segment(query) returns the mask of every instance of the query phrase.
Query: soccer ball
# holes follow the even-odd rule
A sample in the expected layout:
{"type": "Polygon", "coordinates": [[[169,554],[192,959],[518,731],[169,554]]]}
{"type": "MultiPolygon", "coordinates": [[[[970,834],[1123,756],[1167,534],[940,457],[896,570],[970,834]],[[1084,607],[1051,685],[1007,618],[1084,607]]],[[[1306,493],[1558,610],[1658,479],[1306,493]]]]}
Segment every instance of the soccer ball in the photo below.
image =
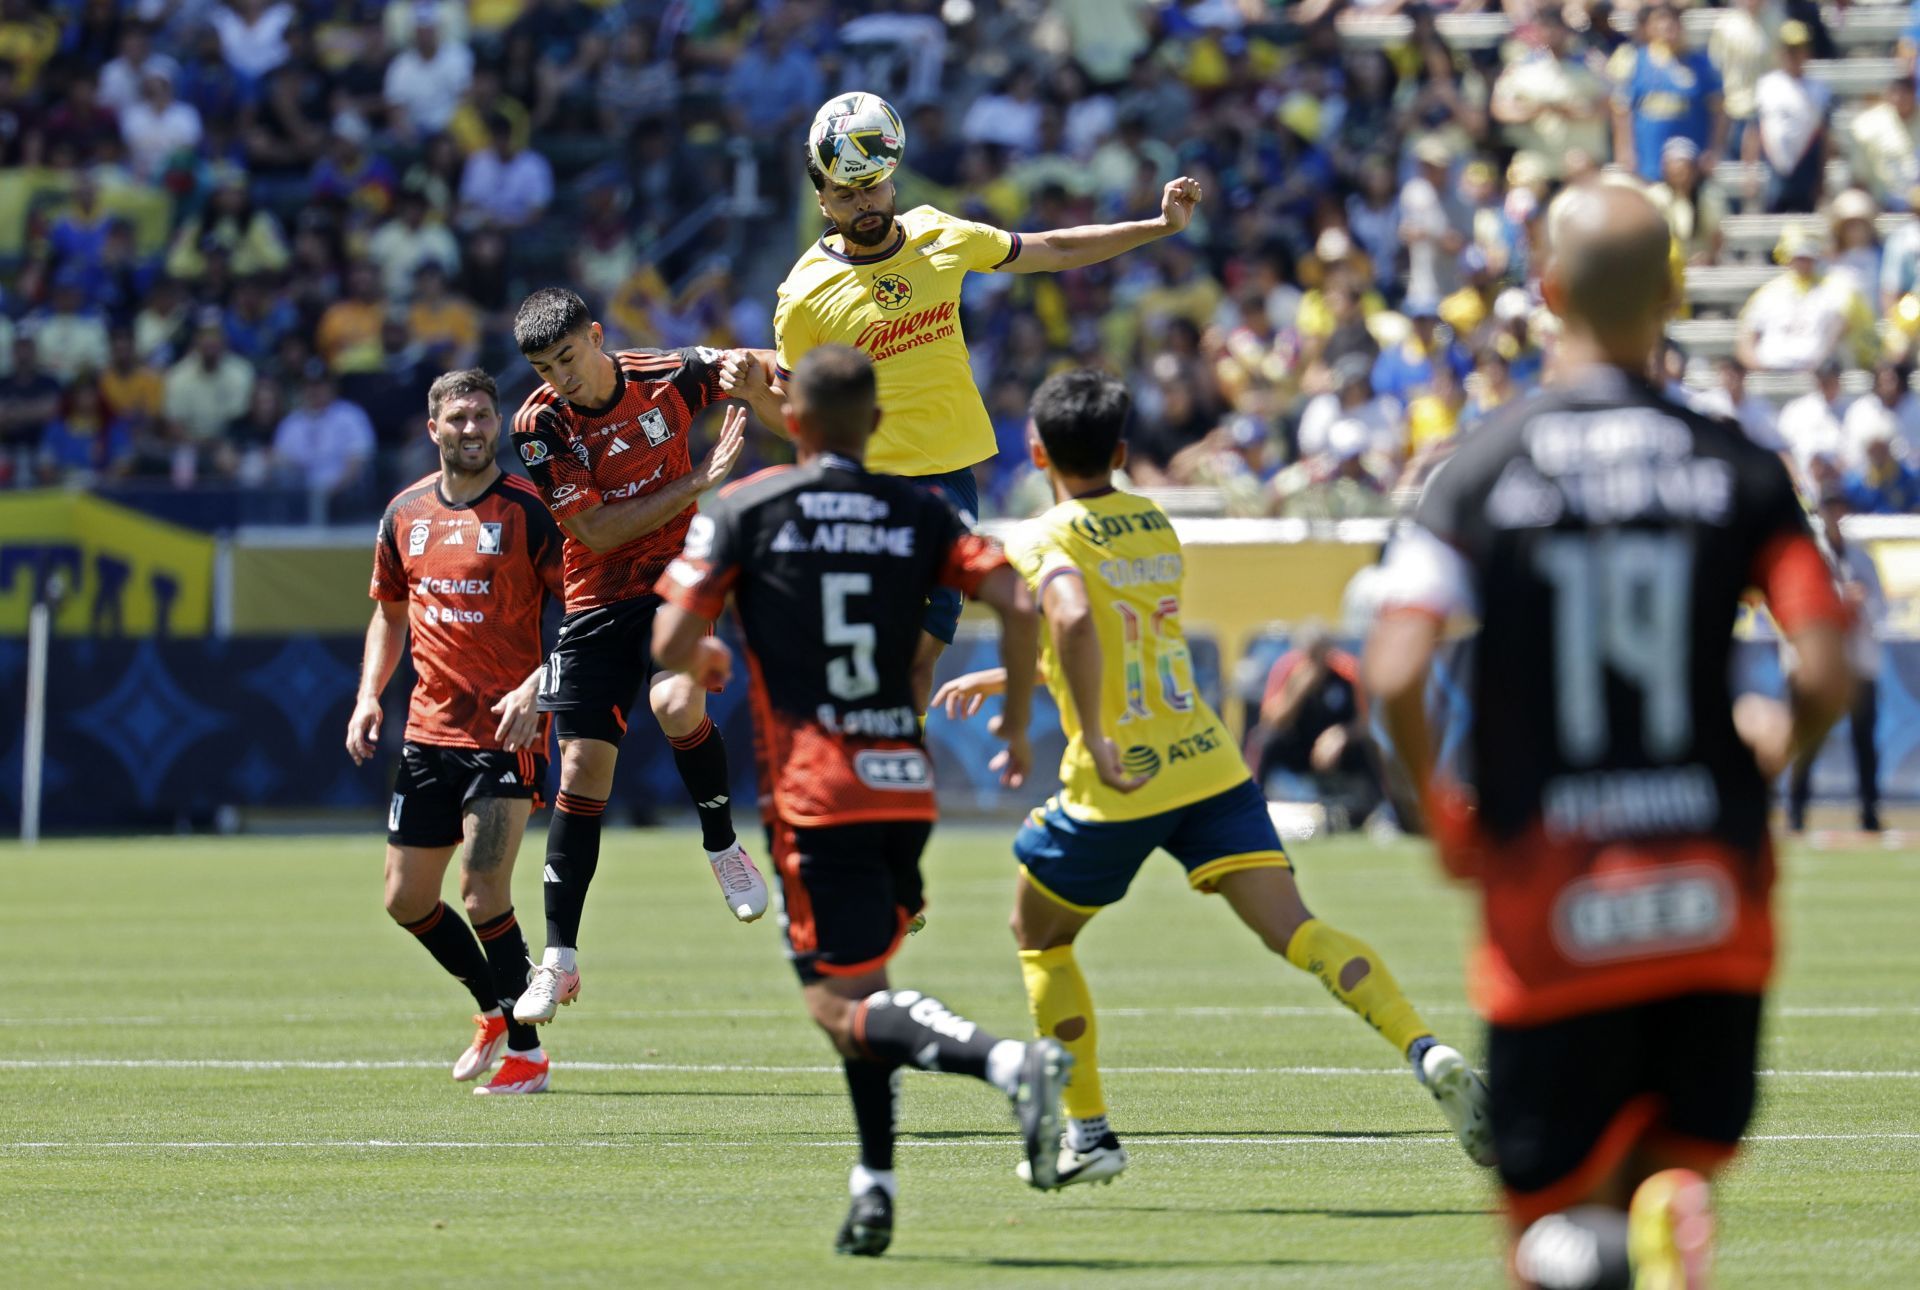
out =
{"type": "Polygon", "coordinates": [[[897,112],[882,98],[866,92],[850,92],[830,100],[818,110],[809,131],[808,157],[833,183],[863,189],[883,182],[892,175],[904,155],[905,131],[897,112]]]}

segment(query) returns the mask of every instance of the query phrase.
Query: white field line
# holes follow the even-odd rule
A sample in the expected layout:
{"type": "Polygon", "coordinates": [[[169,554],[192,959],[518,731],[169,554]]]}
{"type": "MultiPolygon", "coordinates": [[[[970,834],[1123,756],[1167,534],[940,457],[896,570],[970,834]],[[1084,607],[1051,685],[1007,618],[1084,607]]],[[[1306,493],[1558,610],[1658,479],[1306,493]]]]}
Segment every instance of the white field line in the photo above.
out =
{"type": "MultiPolygon", "coordinates": [[[[0,1059],[0,1070],[154,1069],[159,1070],[226,1070],[256,1072],[324,1071],[439,1070],[448,1066],[444,1060],[392,1059],[388,1060],[95,1058],[0,1059]]],[[[1409,1078],[1406,1067],[1294,1066],[1103,1066],[1103,1073],[1120,1076],[1151,1075],[1244,1077],[1313,1076],[1409,1078]]],[[[840,1075],[839,1066],[813,1065],[771,1065],[748,1063],[637,1063],[590,1061],[561,1061],[560,1069],[593,1072],[840,1075]]],[[[1757,1073],[1766,1078],[1897,1080],[1920,1079],[1920,1070],[1764,1069],[1757,1073]]]]}
{"type": "MultiPolygon", "coordinates": [[[[49,1028],[182,1026],[186,1027],[341,1022],[353,1019],[343,1014],[282,1013],[271,1017],[238,1015],[216,1018],[201,1015],[63,1016],[37,1018],[0,1016],[0,1026],[49,1028]]],[[[1306,1005],[1210,1005],[1103,1007],[1098,1010],[1102,1017],[1146,1018],[1165,1017],[1196,1018],[1266,1017],[1271,1018],[1347,1018],[1345,1010],[1330,1004],[1306,1005]]],[[[754,1020],[801,1019],[804,1014],[797,1008],[728,1008],[706,1009],[596,1010],[580,1018],[585,1021],[673,1020],[677,1019],[754,1020]]],[[[1768,1017],[1865,1019],[1920,1016],[1920,1005],[1784,1005],[1768,1009],[1768,1017]]],[[[380,1020],[406,1022],[452,1021],[453,1013],[442,1011],[383,1011],[380,1020]]],[[[1473,1009],[1461,1004],[1439,1004],[1422,1007],[1423,1014],[1439,1016],[1471,1016],[1473,1009]]]]}
{"type": "MultiPolygon", "coordinates": [[[[857,1149],[858,1140],[828,1140],[782,1143],[763,1140],[638,1142],[594,1140],[578,1141],[406,1141],[369,1139],[363,1140],[197,1141],[0,1141],[0,1150],[456,1150],[489,1149],[635,1150],[794,1147],[804,1149],[857,1149]]],[[[1324,1135],[1155,1137],[1144,1141],[1148,1151],[1165,1146],[1265,1146],[1453,1144],[1455,1139],[1447,1133],[1395,1136],[1328,1134],[1324,1135]]],[[[1743,1143],[1920,1140],[1920,1132],[1761,1134],[1744,1138],[1743,1143]]],[[[905,1136],[896,1144],[904,1148],[1010,1148],[1013,1140],[1007,1136],[920,1140],[905,1136]]]]}

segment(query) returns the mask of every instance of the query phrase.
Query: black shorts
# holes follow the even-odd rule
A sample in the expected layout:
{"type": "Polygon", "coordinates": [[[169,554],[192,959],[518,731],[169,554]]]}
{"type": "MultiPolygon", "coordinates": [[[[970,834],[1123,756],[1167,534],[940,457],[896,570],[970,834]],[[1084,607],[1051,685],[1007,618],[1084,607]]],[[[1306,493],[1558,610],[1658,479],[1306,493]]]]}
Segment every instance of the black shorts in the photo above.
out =
{"type": "Polygon", "coordinates": [[[1637,1145],[1651,1145],[1695,1168],[1711,1168],[1731,1156],[1753,1113],[1762,1006],[1759,996],[1700,993],[1522,1028],[1492,1026],[1488,1054],[1492,1130],[1513,1217],[1523,1224],[1576,1202],[1620,1165],[1637,1145]]]}
{"type": "Polygon", "coordinates": [[[463,748],[406,742],[403,746],[400,769],[394,786],[388,818],[388,843],[408,847],[441,847],[457,845],[463,840],[463,818],[469,802],[483,798],[531,799],[536,808],[542,806],[549,759],[542,752],[463,748]]]}
{"type": "Polygon", "coordinates": [[[618,745],[626,730],[630,714],[652,677],[651,643],[654,616],[662,601],[649,594],[566,615],[561,622],[557,642],[543,669],[538,694],[538,711],[553,713],[558,739],[592,739],[618,745]]]}
{"type": "Polygon", "coordinates": [[[805,829],[777,823],[773,826],[773,853],[783,898],[782,923],[790,957],[802,982],[809,985],[827,977],[858,975],[884,966],[899,946],[909,922],[924,906],[919,860],[932,830],[932,821],[885,821],[805,829]]]}

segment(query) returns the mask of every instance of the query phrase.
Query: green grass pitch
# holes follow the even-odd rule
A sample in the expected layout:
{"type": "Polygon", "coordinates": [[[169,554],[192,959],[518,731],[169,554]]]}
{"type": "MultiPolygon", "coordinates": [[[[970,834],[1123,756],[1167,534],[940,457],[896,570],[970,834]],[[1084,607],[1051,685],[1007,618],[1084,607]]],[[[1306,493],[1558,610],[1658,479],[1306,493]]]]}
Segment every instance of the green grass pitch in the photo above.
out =
{"type": "MultiPolygon", "coordinates": [[[[1082,959],[1099,1005],[1110,1098],[1134,1165],[1116,1185],[1041,1196],[1013,1179],[1017,1148],[1001,1098],[968,1080],[906,1076],[897,1241],[874,1263],[830,1255],[854,1150],[836,1064],[803,1016],[772,918],[744,928],[726,916],[691,832],[610,832],[583,931],[584,994],[547,1032],[556,1088],[541,1098],[476,1099],[445,1070],[469,1036],[465,995],[381,912],[378,836],[65,842],[0,852],[0,1243],[10,1285],[314,1286],[1067,1285],[1499,1286],[1502,1235],[1489,1178],[1464,1161],[1431,1103],[1380,1040],[1237,926],[1220,900],[1193,896],[1163,858],[1082,939],[1082,959]]],[[[1908,854],[1792,851],[1784,864],[1785,964],[1766,1041],[1764,1099],[1752,1142],[1720,1191],[1724,1286],[1920,1286],[1920,937],[1914,930],[1920,859],[1908,854]]],[[[1460,986],[1469,899],[1439,881],[1419,846],[1340,842],[1300,848],[1303,887],[1318,912],[1373,942],[1442,1036],[1479,1051],[1460,986]]],[[[895,981],[931,991],[990,1028],[1025,1034],[1024,1000],[1005,920],[1010,882],[1006,827],[940,830],[928,856],[932,924],[896,960],[895,981]]],[[[522,919],[538,939],[538,843],[517,874],[522,919]]]]}

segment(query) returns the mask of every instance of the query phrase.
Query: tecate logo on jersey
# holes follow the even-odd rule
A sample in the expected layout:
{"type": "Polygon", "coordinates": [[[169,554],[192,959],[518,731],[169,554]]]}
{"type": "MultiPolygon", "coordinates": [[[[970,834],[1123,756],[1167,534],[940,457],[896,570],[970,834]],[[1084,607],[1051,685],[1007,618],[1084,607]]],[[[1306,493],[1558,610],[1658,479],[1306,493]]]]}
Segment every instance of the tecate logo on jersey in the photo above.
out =
{"type": "Polygon", "coordinates": [[[888,751],[864,750],[854,756],[854,768],[857,775],[868,787],[881,790],[919,791],[930,788],[932,784],[931,767],[924,755],[916,750],[896,750],[888,751]]]}
{"type": "Polygon", "coordinates": [[[1720,866],[1704,861],[1653,867],[1584,878],[1568,884],[1555,900],[1552,926],[1555,945],[1570,962],[1593,963],[1701,950],[1721,943],[1733,927],[1736,898],[1730,878],[1720,866]]]}
{"type": "Polygon", "coordinates": [[[484,623],[487,619],[484,611],[428,605],[423,608],[423,616],[426,623],[448,625],[475,625],[484,623]]]}

